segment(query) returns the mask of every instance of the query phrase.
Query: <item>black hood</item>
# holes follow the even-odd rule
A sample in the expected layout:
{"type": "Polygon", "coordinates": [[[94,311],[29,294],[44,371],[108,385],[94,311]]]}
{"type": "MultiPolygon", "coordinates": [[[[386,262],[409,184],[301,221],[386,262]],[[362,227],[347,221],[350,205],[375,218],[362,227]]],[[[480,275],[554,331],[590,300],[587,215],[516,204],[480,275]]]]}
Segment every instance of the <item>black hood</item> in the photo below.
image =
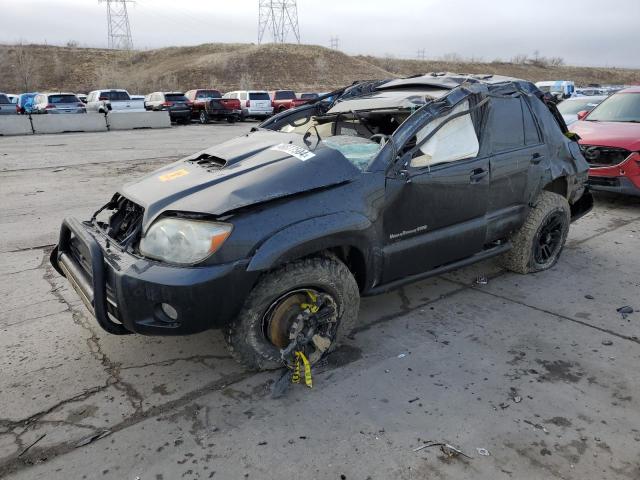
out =
{"type": "Polygon", "coordinates": [[[328,187],[352,180],[361,172],[339,152],[321,144],[313,151],[304,143],[302,135],[265,131],[258,131],[226,142],[198,153],[160,169],[122,188],[119,193],[145,208],[144,229],[163,211],[173,211],[203,213],[219,216],[243,207],[316,189],[328,187]]]}

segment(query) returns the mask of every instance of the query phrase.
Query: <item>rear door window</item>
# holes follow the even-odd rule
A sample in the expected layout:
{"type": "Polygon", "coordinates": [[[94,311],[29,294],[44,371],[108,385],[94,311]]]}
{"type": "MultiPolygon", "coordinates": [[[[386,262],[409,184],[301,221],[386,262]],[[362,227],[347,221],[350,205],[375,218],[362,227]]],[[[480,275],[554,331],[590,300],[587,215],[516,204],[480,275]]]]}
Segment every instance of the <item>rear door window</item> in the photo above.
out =
{"type": "Polygon", "coordinates": [[[266,100],[270,101],[269,93],[265,92],[251,92],[249,95],[249,99],[252,100],[266,100]]]}
{"type": "Polygon", "coordinates": [[[523,120],[525,143],[527,146],[532,145],[536,145],[541,143],[540,135],[530,108],[527,102],[521,97],[521,104],[523,116],[523,120]]]}
{"type": "Polygon", "coordinates": [[[525,140],[522,109],[520,98],[512,98],[492,97],[491,99],[489,116],[487,124],[487,130],[491,143],[491,149],[493,153],[497,153],[522,148],[525,146],[525,140]]]}
{"type": "Polygon", "coordinates": [[[6,95],[2,94],[0,94],[0,104],[6,104],[11,103],[9,99],[6,95]]]}

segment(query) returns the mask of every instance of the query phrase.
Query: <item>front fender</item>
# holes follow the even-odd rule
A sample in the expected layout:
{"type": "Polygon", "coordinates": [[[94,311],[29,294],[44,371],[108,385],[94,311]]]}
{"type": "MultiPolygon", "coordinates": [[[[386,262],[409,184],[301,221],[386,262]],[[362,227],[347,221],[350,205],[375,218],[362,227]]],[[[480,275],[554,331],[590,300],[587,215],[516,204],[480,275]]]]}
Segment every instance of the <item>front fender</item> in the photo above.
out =
{"type": "Polygon", "coordinates": [[[371,221],[361,214],[354,212],[341,212],[312,218],[289,226],[279,231],[263,243],[256,251],[246,271],[265,271],[292,260],[299,258],[330,248],[342,246],[352,246],[358,248],[368,258],[368,253],[375,238],[371,221]]]}

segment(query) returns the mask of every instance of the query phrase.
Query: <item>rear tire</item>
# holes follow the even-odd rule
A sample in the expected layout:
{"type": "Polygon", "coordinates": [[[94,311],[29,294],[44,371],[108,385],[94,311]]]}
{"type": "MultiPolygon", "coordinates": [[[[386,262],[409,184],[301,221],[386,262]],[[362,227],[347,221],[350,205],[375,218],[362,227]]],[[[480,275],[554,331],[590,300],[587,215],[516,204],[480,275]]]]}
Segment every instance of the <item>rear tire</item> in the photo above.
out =
{"type": "Polygon", "coordinates": [[[565,244],[569,229],[571,212],[568,201],[561,195],[547,191],[542,191],[535,206],[530,211],[524,223],[511,239],[513,248],[501,257],[500,262],[503,267],[514,272],[524,274],[545,270],[552,267],[558,260],[565,244]]]}
{"type": "Polygon", "coordinates": [[[240,313],[228,326],[226,339],[229,350],[234,358],[245,367],[252,370],[265,370],[278,368],[283,366],[280,355],[280,348],[269,339],[267,328],[271,328],[275,307],[284,303],[283,298],[310,289],[321,292],[335,305],[335,329],[331,343],[324,352],[317,352],[308,358],[313,365],[336,347],[354,328],[357,318],[360,300],[358,286],[354,277],[345,265],[335,257],[322,256],[302,259],[294,261],[263,275],[248,296],[240,313]],[[269,311],[271,315],[266,324],[269,311]]]}
{"type": "Polygon", "coordinates": [[[247,117],[243,111],[240,116],[240,120],[241,122],[245,122],[247,118],[247,117]]]}
{"type": "Polygon", "coordinates": [[[236,123],[236,118],[232,116],[228,117],[227,116],[227,121],[229,124],[233,124],[236,123]]]}

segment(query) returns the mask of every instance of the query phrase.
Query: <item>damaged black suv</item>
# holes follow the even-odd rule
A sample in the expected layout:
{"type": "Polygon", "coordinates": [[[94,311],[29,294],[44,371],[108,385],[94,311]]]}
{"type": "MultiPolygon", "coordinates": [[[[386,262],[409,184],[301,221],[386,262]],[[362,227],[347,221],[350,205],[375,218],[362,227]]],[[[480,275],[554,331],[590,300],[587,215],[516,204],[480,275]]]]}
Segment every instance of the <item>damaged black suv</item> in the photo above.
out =
{"type": "Polygon", "coordinates": [[[506,268],[522,274],[547,269],[557,261],[566,239],[570,222],[592,209],[592,199],[585,187],[588,165],[557,111],[531,83],[504,77],[432,74],[410,78],[358,83],[334,93],[332,104],[324,98],[270,118],[248,134],[180,160],[122,188],[90,221],[64,220],[58,245],[51,255],[52,265],[68,279],[104,330],[114,334],[183,335],[223,326],[232,355],[249,368],[264,369],[288,363],[294,351],[304,352],[312,364],[332,350],[356,325],[360,295],[372,295],[498,255],[506,268]]]}

